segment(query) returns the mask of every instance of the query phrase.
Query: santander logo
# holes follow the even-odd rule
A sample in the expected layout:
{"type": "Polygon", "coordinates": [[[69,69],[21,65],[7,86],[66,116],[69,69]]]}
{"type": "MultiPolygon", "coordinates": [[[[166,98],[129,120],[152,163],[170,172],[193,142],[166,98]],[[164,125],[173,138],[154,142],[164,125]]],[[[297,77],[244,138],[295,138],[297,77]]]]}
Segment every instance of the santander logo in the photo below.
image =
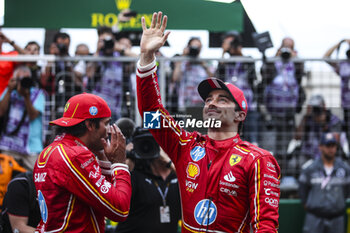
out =
{"type": "Polygon", "coordinates": [[[236,179],[233,175],[231,171],[229,173],[224,176],[224,180],[228,182],[234,182],[236,179]]]}

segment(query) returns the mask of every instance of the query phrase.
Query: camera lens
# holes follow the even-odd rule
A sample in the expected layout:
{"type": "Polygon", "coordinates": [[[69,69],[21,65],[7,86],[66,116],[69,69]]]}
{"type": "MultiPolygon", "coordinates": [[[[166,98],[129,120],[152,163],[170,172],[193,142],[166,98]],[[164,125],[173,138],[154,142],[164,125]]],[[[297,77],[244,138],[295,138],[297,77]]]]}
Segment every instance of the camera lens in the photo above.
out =
{"type": "Polygon", "coordinates": [[[68,48],[65,44],[61,43],[59,44],[57,44],[57,48],[58,48],[60,56],[61,55],[67,55],[68,53],[68,48]]]}
{"type": "Polygon", "coordinates": [[[283,60],[287,60],[291,58],[291,49],[286,47],[282,48],[281,47],[280,54],[281,52],[281,57],[283,60]]]}
{"type": "Polygon", "coordinates": [[[107,38],[103,40],[103,44],[104,42],[102,49],[103,54],[108,56],[112,56],[113,55],[114,47],[114,40],[110,37],[111,38],[107,38]]]}
{"type": "Polygon", "coordinates": [[[190,46],[189,49],[189,56],[194,57],[198,57],[200,51],[199,47],[194,46],[190,46]]]}
{"type": "Polygon", "coordinates": [[[34,85],[33,81],[31,77],[23,77],[20,82],[21,87],[28,89],[33,86],[34,86],[34,85]]]}
{"type": "Polygon", "coordinates": [[[321,107],[313,107],[312,109],[312,113],[315,115],[319,115],[322,111],[321,107]]]}
{"type": "Polygon", "coordinates": [[[138,127],[137,127],[133,136],[132,141],[133,145],[133,149],[129,155],[130,158],[142,159],[146,160],[158,158],[160,153],[160,148],[159,146],[153,137],[151,133],[148,132],[148,130],[138,127]]]}

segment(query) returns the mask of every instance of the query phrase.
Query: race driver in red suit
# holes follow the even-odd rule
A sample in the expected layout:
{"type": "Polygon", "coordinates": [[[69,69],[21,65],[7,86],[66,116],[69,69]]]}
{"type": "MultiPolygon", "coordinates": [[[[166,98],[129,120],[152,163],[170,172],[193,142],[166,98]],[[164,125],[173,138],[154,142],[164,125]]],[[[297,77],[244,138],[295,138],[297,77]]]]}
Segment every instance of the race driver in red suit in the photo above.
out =
{"type": "Polygon", "coordinates": [[[221,122],[221,126],[216,128],[215,126],[208,129],[208,135],[202,135],[197,132],[188,132],[179,127],[162,105],[156,72],[155,52],[164,44],[170,32],[165,32],[167,17],[162,18],[162,12],[154,13],[150,27],[146,27],[144,17],[142,21],[143,33],[140,46],[141,53],[137,68],[137,91],[140,112],[143,117],[144,127],[149,129],[159,144],[170,157],[175,165],[180,187],[183,214],[182,219],[182,232],[250,232],[250,226],[254,232],[277,232],[278,224],[278,216],[280,172],[279,166],[274,158],[269,152],[240,139],[238,132],[239,125],[243,123],[247,113],[247,103],[242,91],[233,85],[213,78],[202,81],[198,87],[199,94],[205,102],[203,113],[204,120],[211,119],[221,122]]]}
{"type": "Polygon", "coordinates": [[[110,126],[111,112],[106,102],[101,98],[95,95],[85,93],[74,96],[67,101],[63,117],[49,123],[57,126],[57,136],[52,144],[46,147],[38,157],[34,169],[34,180],[42,219],[37,228],[37,232],[81,232],[88,233],[105,231],[105,217],[115,221],[124,221],[128,217],[131,194],[131,182],[128,167],[125,163],[125,139],[118,127],[114,125],[110,126]],[[107,138],[109,132],[112,139],[107,138]]]}

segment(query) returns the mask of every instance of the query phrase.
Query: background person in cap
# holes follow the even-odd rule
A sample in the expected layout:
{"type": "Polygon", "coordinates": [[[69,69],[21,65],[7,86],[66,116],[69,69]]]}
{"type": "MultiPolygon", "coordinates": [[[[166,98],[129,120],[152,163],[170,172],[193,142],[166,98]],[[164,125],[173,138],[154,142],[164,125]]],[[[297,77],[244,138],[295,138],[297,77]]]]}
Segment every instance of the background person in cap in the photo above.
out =
{"type": "Polygon", "coordinates": [[[250,232],[251,227],[256,232],[277,232],[278,223],[279,187],[279,180],[280,170],[276,161],[270,153],[240,139],[238,131],[246,116],[248,107],[243,92],[232,84],[228,84],[214,78],[202,81],[198,87],[199,94],[204,99],[203,118],[207,119],[212,118],[221,122],[221,128],[208,128],[208,135],[202,135],[196,131],[191,133],[184,130],[177,125],[162,105],[156,73],[156,62],[154,53],[164,44],[170,32],[165,32],[167,17],[162,18],[162,12],[153,14],[150,29],[146,27],[144,18],[142,18],[143,33],[140,44],[141,54],[137,67],[137,78],[139,111],[144,118],[144,126],[161,126],[150,130],[155,139],[172,160],[176,168],[179,183],[183,212],[182,232],[250,232]],[[164,122],[168,123],[169,127],[162,127],[164,122]]]}
{"type": "Polygon", "coordinates": [[[57,135],[54,141],[42,151],[36,162],[34,170],[34,180],[37,192],[42,219],[36,230],[43,231],[94,232],[104,232],[105,222],[105,217],[115,221],[124,221],[128,215],[131,195],[131,182],[128,167],[125,163],[125,138],[116,125],[110,126],[111,112],[106,102],[96,95],[83,93],[72,97],[66,103],[63,117],[53,121],[50,123],[57,126],[57,135]],[[107,138],[110,132],[110,139],[107,138]]]}
{"type": "MultiPolygon", "coordinates": [[[[317,158],[321,156],[321,152],[319,148],[320,139],[323,133],[329,132],[333,132],[339,143],[341,131],[342,133],[342,121],[336,116],[328,109],[326,108],[325,101],[322,95],[317,94],[312,96],[308,101],[306,114],[302,118],[302,119],[295,132],[294,141],[297,140],[300,146],[300,150],[293,153],[292,148],[289,148],[289,154],[295,154],[297,158],[292,158],[298,160],[293,162],[298,164],[296,165],[289,164],[288,168],[292,170],[300,170],[299,168],[308,160],[317,158]]],[[[338,153],[342,152],[340,149],[338,153]]]]}
{"type": "Polygon", "coordinates": [[[312,233],[316,232],[321,233],[337,233],[344,232],[344,217],[346,206],[346,199],[349,195],[350,167],[339,158],[336,157],[336,153],[338,145],[336,137],[333,133],[324,133],[321,138],[320,145],[321,157],[317,158],[312,164],[303,170],[299,178],[299,194],[306,211],[306,213],[303,230],[304,233],[312,233]]]}

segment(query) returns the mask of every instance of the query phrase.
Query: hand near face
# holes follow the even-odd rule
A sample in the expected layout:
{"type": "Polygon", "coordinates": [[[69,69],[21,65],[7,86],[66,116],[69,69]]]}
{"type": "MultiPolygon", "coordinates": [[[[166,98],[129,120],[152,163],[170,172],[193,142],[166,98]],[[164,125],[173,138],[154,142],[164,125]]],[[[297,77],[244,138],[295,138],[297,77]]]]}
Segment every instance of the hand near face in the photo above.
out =
{"type": "Polygon", "coordinates": [[[8,83],[8,90],[11,91],[15,89],[16,89],[17,85],[17,78],[14,78],[14,77],[10,79],[8,83]]]}
{"type": "Polygon", "coordinates": [[[103,139],[102,140],[105,154],[110,162],[113,163],[125,163],[126,159],[126,141],[124,136],[119,128],[114,124],[110,126],[111,140],[110,142],[103,139]]]}

